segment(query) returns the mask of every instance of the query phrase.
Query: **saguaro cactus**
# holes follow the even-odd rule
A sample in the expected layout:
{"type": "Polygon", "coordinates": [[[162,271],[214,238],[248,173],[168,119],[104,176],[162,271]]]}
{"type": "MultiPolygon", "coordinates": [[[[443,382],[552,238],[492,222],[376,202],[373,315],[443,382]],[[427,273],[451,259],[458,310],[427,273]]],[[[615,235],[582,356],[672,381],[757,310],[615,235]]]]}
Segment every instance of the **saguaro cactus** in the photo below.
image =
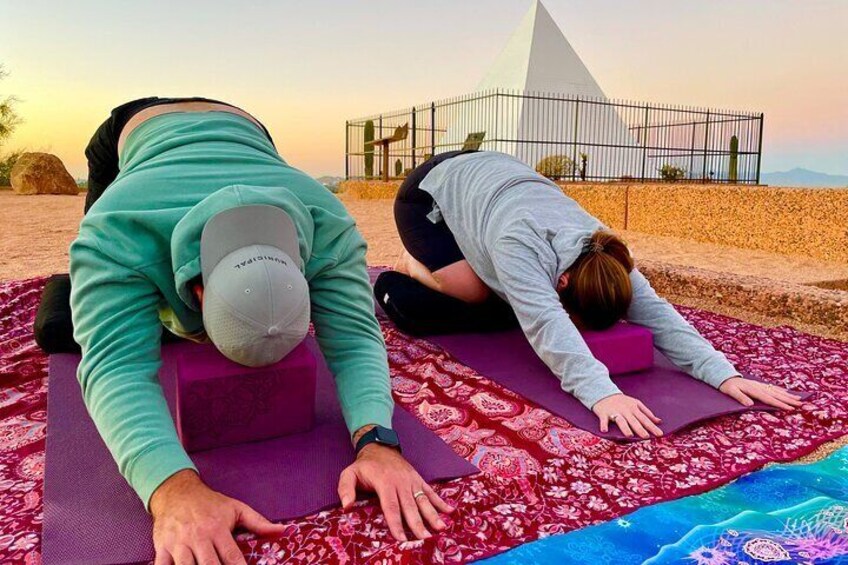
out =
{"type": "Polygon", "coordinates": [[[373,177],[374,161],[374,145],[369,142],[374,142],[374,123],[372,119],[365,122],[364,131],[364,147],[365,175],[367,179],[373,177]]]}
{"type": "Polygon", "coordinates": [[[397,159],[394,165],[394,169],[395,177],[401,177],[403,173],[403,164],[401,159],[397,159]]]}
{"type": "Polygon", "coordinates": [[[731,137],[730,144],[729,168],[728,175],[729,181],[734,183],[737,182],[738,172],[738,139],[736,135],[731,137]]]}

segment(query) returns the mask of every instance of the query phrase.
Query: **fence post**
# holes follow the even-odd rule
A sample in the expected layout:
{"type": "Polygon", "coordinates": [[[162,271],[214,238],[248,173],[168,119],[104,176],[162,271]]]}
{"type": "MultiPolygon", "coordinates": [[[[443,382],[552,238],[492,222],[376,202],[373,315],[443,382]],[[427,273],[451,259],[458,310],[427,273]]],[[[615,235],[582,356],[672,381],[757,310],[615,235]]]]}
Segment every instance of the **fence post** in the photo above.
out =
{"type": "Polygon", "coordinates": [[[346,120],[345,125],[345,180],[349,180],[349,133],[350,129],[348,120],[346,120]]]}
{"type": "Polygon", "coordinates": [[[763,133],[764,115],[762,112],[759,117],[759,137],[757,153],[756,183],[758,185],[760,184],[761,166],[762,143],[763,137],[763,133]]]}
{"type": "Polygon", "coordinates": [[[648,128],[649,122],[649,114],[650,106],[646,104],[645,109],[644,121],[641,139],[643,147],[641,173],[641,180],[643,183],[646,179],[647,153],[648,128]]]}
{"type": "Polygon", "coordinates": [[[572,161],[571,173],[572,183],[576,178],[576,170],[577,148],[577,144],[579,121],[579,103],[580,99],[578,97],[575,102],[575,116],[573,132],[572,161]]]}
{"type": "Polygon", "coordinates": [[[411,126],[412,132],[411,145],[412,149],[411,154],[411,167],[413,170],[416,166],[416,108],[412,106],[411,126]]]}
{"type": "MultiPolygon", "coordinates": [[[[377,139],[383,139],[383,118],[382,114],[379,115],[378,124],[379,129],[378,132],[377,139]]],[[[385,152],[388,146],[381,144],[381,151],[385,152]]],[[[380,164],[382,164],[385,160],[381,152],[380,164]]],[[[384,173],[385,172],[381,170],[380,173],[381,179],[384,173]]]]}
{"type": "Polygon", "coordinates": [[[500,90],[495,88],[494,93],[495,106],[494,121],[494,131],[492,136],[494,142],[493,150],[498,151],[500,146],[500,142],[501,136],[499,126],[500,128],[500,113],[499,115],[500,107],[499,101],[500,95],[500,90]]]}
{"type": "Polygon", "coordinates": [[[691,142],[690,147],[690,157],[688,173],[689,179],[693,178],[694,156],[695,143],[696,131],[696,118],[691,118],[693,119],[692,128],[691,142]]]}
{"type": "Polygon", "coordinates": [[[706,113],[705,130],[704,148],[703,159],[702,178],[702,182],[707,182],[707,157],[709,136],[710,116],[710,112],[708,109],[706,113]]]}
{"type": "Polygon", "coordinates": [[[436,122],[435,120],[436,116],[436,110],[435,103],[431,101],[431,152],[430,157],[432,158],[435,154],[436,140],[435,142],[436,122]]]}

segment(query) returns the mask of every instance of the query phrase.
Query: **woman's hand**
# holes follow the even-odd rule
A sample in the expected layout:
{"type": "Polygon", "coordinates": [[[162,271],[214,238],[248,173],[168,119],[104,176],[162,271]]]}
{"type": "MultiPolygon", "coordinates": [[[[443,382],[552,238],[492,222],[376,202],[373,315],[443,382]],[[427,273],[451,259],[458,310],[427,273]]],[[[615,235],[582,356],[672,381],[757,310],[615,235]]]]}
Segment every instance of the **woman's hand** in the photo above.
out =
{"type": "Polygon", "coordinates": [[[209,564],[241,565],[247,563],[232,534],[233,529],[239,526],[261,536],[280,535],[286,526],[272,523],[245,504],[214,491],[205,485],[194,471],[184,470],[173,475],[157,488],[150,501],[150,509],[154,519],[153,540],[156,554],[155,565],[192,565],[196,563],[209,564]]]}
{"type": "Polygon", "coordinates": [[[407,541],[401,517],[418,539],[426,539],[433,536],[425,525],[424,520],[436,531],[444,530],[446,525],[437,512],[452,513],[454,508],[442,500],[409,463],[395,449],[377,444],[369,444],[360,451],[355,462],[346,468],[341,474],[338,488],[338,492],[344,509],[349,509],[355,501],[357,487],[377,494],[390,532],[399,541],[407,541]]]}
{"type": "Polygon", "coordinates": [[[592,410],[600,418],[600,431],[604,433],[608,431],[610,422],[615,423],[626,437],[631,437],[635,434],[644,439],[648,439],[651,435],[662,436],[663,432],[656,424],[661,423],[661,419],[657,418],[640,400],[619,393],[602,399],[593,406],[592,410]]]}
{"type": "Polygon", "coordinates": [[[792,410],[804,404],[799,396],[791,393],[781,387],[752,380],[739,376],[735,376],[726,380],[720,385],[719,390],[745,406],[752,406],[755,400],[785,410],[792,410]]]}

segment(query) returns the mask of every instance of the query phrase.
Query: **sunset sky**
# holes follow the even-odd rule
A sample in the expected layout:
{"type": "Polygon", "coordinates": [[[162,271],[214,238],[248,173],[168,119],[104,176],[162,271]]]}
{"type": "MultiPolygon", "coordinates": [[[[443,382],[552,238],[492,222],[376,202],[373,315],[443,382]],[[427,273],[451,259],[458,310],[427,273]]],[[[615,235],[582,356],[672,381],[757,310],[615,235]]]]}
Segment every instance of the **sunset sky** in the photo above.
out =
{"type": "MultiPolygon", "coordinates": [[[[85,177],[84,147],[96,127],[116,105],[140,96],[204,96],[229,101],[251,112],[267,125],[288,162],[316,176],[343,173],[344,119],[473,91],[531,4],[531,0],[315,0],[167,2],[0,0],[0,61],[12,75],[0,84],[0,95],[14,94],[21,100],[17,108],[24,121],[4,149],[20,147],[57,153],[75,177],[85,177]]],[[[763,171],[783,170],[799,166],[834,174],[848,174],[848,0],[542,0],[609,97],[766,112],[763,171]]]]}

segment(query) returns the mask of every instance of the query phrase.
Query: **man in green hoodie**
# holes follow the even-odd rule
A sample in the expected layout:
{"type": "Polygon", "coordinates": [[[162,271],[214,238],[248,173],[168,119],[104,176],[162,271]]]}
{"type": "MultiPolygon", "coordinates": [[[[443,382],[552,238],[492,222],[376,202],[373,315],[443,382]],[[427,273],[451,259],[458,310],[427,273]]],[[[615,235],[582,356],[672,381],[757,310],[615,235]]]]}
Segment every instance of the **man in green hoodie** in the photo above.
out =
{"type": "Polygon", "coordinates": [[[392,535],[405,541],[403,521],[420,540],[445,527],[437,512],[453,511],[400,455],[397,436],[391,431],[392,401],[385,347],[374,311],[365,260],[366,245],[343,205],[326,188],[282,160],[261,123],[239,108],[211,100],[149,98],[117,107],[89,144],[90,189],[86,215],[70,251],[71,303],[75,338],[84,352],[77,372],[86,406],[122,473],[153,515],[157,563],[244,563],[231,532],[239,525],[264,536],[283,532],[248,506],[207,488],[179,442],[158,379],[162,327],[184,338],[212,341],[226,357],[246,365],[261,366],[277,361],[303,339],[311,318],[320,347],[335,378],[341,407],[358,456],[339,478],[339,495],[344,508],[354,503],[356,488],[376,492],[392,535]]]}

